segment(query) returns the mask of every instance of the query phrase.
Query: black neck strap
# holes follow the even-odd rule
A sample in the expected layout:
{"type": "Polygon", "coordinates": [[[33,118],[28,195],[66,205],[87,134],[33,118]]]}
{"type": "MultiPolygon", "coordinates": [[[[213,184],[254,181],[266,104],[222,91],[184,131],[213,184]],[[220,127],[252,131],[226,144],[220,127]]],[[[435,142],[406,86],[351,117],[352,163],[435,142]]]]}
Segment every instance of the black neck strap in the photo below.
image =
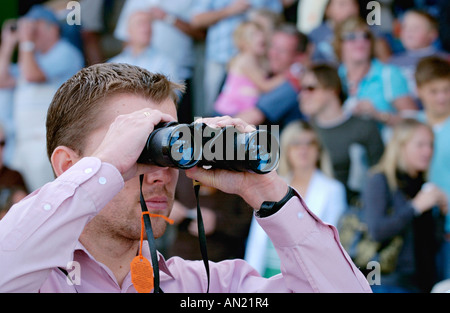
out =
{"type": "MultiPolygon", "coordinates": [[[[202,216],[199,201],[199,195],[200,183],[194,181],[194,190],[196,198],[197,204],[197,216],[198,232],[200,248],[203,261],[206,270],[208,283],[207,286],[207,293],[209,293],[210,283],[210,274],[208,258],[207,253],[207,249],[206,238],[202,216]]],[[[149,246],[152,262],[153,271],[154,277],[154,293],[162,293],[160,286],[159,267],[156,246],[155,240],[152,229],[150,217],[147,213],[143,215],[145,229],[147,236],[147,241],[149,246]]],[[[148,210],[143,196],[142,187],[144,175],[140,175],[140,201],[142,212],[148,212],[148,210]]]]}

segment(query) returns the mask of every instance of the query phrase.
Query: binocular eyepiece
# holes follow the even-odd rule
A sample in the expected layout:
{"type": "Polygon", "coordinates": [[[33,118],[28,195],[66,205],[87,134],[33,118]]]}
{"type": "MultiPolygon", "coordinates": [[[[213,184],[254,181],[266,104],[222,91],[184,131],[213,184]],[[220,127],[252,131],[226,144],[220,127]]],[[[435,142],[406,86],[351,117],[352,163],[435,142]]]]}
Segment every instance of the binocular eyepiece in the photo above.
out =
{"type": "Polygon", "coordinates": [[[172,122],[158,124],[148,138],[146,145],[139,158],[137,163],[146,164],[153,164],[164,167],[172,167],[182,169],[187,169],[197,166],[204,166],[242,172],[246,171],[261,174],[269,173],[277,167],[279,160],[279,143],[277,138],[267,130],[261,128],[252,132],[244,133],[240,132],[233,126],[227,126],[223,128],[213,128],[203,123],[181,124],[172,122]]]}

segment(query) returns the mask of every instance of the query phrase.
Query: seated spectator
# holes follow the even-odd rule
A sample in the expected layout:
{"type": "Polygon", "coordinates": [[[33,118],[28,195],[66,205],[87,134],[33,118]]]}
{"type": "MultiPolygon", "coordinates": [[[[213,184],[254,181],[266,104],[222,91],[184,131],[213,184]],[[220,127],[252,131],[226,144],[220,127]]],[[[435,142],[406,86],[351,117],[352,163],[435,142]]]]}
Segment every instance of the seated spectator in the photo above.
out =
{"type": "MultiPolygon", "coordinates": [[[[299,192],[312,212],[323,221],[332,225],[336,226],[339,218],[347,206],[345,187],[339,182],[326,173],[331,170],[327,153],[323,150],[318,137],[310,125],[302,121],[293,121],[282,131],[280,145],[280,164],[278,170],[279,174],[285,178],[289,184],[299,192]]],[[[260,272],[265,278],[280,273],[280,261],[271,242],[254,218],[250,230],[246,248],[246,260],[260,272]]]]}
{"type": "Polygon", "coordinates": [[[405,51],[395,55],[390,59],[389,63],[400,67],[404,76],[406,77],[411,91],[416,101],[418,101],[415,80],[414,76],[418,62],[424,57],[433,56],[437,56],[445,58],[449,58],[450,56],[443,51],[438,50],[434,44],[438,40],[439,34],[439,25],[437,20],[430,14],[424,11],[412,9],[412,10],[407,11],[403,18],[401,29],[400,38],[405,51]]]}
{"type": "Polygon", "coordinates": [[[248,21],[239,25],[234,34],[234,38],[235,44],[239,51],[237,55],[230,61],[226,80],[224,86],[215,103],[215,111],[221,115],[228,115],[233,116],[240,112],[254,108],[261,92],[268,92],[283,83],[284,79],[284,75],[282,74],[269,78],[265,62],[266,58],[266,46],[265,33],[259,25],[253,22],[248,21]]]}
{"type": "Polygon", "coordinates": [[[398,124],[380,162],[375,168],[365,187],[362,198],[365,218],[367,222],[370,236],[378,242],[385,244],[396,237],[401,238],[402,244],[398,255],[396,269],[391,273],[381,275],[381,285],[375,285],[371,288],[376,292],[429,292],[437,280],[436,258],[439,247],[437,233],[438,217],[447,212],[447,200],[445,194],[434,185],[426,184],[426,176],[433,153],[433,133],[430,127],[413,119],[406,119],[398,124]]]}
{"type": "Polygon", "coordinates": [[[342,63],[339,68],[339,74],[341,78],[344,91],[350,99],[346,101],[346,109],[357,115],[369,117],[377,120],[382,129],[385,141],[389,136],[387,126],[391,126],[400,121],[403,112],[417,110],[417,106],[411,97],[407,82],[399,68],[392,65],[385,65],[374,57],[374,37],[366,22],[359,18],[350,18],[336,28],[335,43],[335,51],[342,63]]]}
{"type": "Polygon", "coordinates": [[[358,201],[361,188],[365,180],[368,167],[376,164],[383,153],[384,147],[377,125],[373,120],[368,120],[346,113],[343,108],[343,102],[345,98],[342,92],[341,81],[335,68],[329,65],[314,65],[306,71],[302,81],[302,90],[299,95],[301,111],[308,117],[310,122],[330,156],[334,177],[346,187],[348,203],[354,204],[358,201]]]}
{"type": "Polygon", "coordinates": [[[285,78],[282,84],[268,92],[261,94],[256,104],[255,108],[241,112],[237,116],[250,124],[259,125],[266,122],[272,124],[279,125],[282,130],[289,122],[304,118],[299,109],[297,94],[300,89],[300,80],[305,66],[309,64],[308,40],[306,36],[298,31],[294,25],[290,24],[284,24],[275,30],[271,40],[268,57],[271,75],[276,75],[283,74],[285,78]]]}
{"type": "Polygon", "coordinates": [[[17,21],[17,28],[10,23],[5,23],[2,33],[2,53],[0,57],[0,76],[7,79],[0,81],[0,88],[8,88],[12,93],[14,123],[16,139],[14,155],[12,159],[11,166],[23,174],[29,190],[34,190],[55,178],[47,157],[45,149],[45,123],[47,110],[54,94],[61,84],[83,67],[84,61],[81,52],[61,37],[60,25],[54,13],[40,4],[32,7],[28,13],[17,21]],[[19,48],[18,63],[11,65],[13,53],[18,43],[19,48]]]}
{"type": "MultiPolygon", "coordinates": [[[[418,88],[418,94],[424,106],[424,110],[418,113],[418,120],[426,123],[432,127],[434,134],[434,152],[429,171],[429,178],[431,182],[443,190],[446,194],[448,199],[450,199],[450,145],[448,144],[450,136],[450,65],[448,61],[437,57],[428,57],[421,60],[418,65],[415,77],[418,88]]],[[[447,214],[445,226],[445,238],[442,250],[442,271],[441,275],[443,279],[450,278],[450,214],[447,214]]]]}
{"type": "Polygon", "coordinates": [[[151,45],[152,29],[151,16],[149,11],[137,11],[132,14],[128,20],[128,40],[122,52],[109,60],[108,63],[125,63],[141,67],[152,72],[159,73],[166,75],[171,81],[178,82],[176,64],[164,54],[151,45]]]}
{"type": "MultiPolygon", "coordinates": [[[[350,18],[355,18],[359,16],[360,12],[360,1],[354,0],[329,0],[325,10],[324,20],[319,26],[313,29],[309,35],[309,38],[314,47],[312,57],[313,62],[322,63],[327,63],[335,65],[339,65],[339,60],[336,53],[333,48],[333,43],[337,26],[350,18]]],[[[371,26],[370,29],[375,34],[374,43],[375,47],[374,52],[377,57],[382,60],[386,60],[391,54],[389,46],[387,42],[383,37],[381,31],[375,26],[371,26]]]]}

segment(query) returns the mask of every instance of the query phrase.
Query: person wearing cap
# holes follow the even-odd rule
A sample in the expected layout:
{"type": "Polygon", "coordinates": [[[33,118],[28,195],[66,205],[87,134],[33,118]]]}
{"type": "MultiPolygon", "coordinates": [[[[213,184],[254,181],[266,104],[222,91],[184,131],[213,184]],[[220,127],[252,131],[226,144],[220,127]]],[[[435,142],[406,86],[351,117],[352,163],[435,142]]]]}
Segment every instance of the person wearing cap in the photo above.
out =
{"type": "Polygon", "coordinates": [[[8,21],[4,23],[2,30],[2,44],[0,48],[0,93],[12,93],[12,114],[14,121],[16,140],[15,150],[13,154],[11,166],[23,173],[29,189],[33,190],[52,180],[53,174],[45,153],[45,118],[47,109],[55,92],[61,84],[83,67],[84,63],[83,57],[77,48],[61,38],[60,25],[58,20],[52,11],[41,5],[34,5],[27,14],[16,21],[8,21]],[[18,46],[18,64],[11,64],[12,56],[18,46]]]}

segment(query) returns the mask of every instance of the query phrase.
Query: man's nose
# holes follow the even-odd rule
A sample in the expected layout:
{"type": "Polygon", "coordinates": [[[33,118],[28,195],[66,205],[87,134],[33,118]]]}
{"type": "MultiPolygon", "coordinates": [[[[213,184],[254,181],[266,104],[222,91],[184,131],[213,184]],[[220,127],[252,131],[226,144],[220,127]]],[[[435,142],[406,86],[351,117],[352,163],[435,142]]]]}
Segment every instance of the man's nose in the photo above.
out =
{"type": "Polygon", "coordinates": [[[171,178],[171,169],[168,167],[151,166],[150,170],[144,174],[144,182],[148,184],[165,184],[169,182],[171,178]]]}

